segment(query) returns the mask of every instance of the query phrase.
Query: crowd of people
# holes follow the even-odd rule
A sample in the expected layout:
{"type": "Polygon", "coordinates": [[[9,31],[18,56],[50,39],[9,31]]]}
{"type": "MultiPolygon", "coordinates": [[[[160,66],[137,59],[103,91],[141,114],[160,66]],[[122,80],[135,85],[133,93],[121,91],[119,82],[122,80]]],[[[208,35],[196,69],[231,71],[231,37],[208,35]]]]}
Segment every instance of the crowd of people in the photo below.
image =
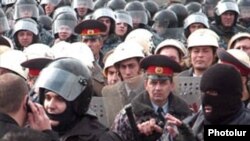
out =
{"type": "Polygon", "coordinates": [[[171,0],[164,2],[149,0],[40,0],[0,0],[0,141],[17,141],[21,140],[30,141],[36,140],[41,141],[168,141],[204,141],[204,125],[250,125],[250,83],[249,79],[250,69],[250,20],[249,10],[250,2],[246,0],[186,0],[171,0]],[[199,88],[200,92],[197,101],[199,107],[193,107],[191,103],[179,94],[176,88],[178,78],[184,77],[189,79],[200,78],[199,88]],[[92,97],[101,97],[103,101],[103,106],[106,122],[102,123],[91,107],[92,97]]]}

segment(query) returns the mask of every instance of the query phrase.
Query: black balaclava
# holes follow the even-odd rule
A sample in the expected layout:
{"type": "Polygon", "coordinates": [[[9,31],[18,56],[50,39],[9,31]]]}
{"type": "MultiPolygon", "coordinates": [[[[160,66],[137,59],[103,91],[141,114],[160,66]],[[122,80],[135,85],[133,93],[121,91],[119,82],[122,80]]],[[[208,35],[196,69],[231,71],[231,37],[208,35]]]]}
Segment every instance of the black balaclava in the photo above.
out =
{"type": "MultiPolygon", "coordinates": [[[[75,112],[73,106],[73,102],[69,102],[65,100],[64,100],[66,103],[66,108],[64,112],[59,114],[51,114],[46,111],[47,116],[48,114],[49,119],[57,121],[59,121],[59,124],[56,126],[52,126],[52,129],[58,133],[60,137],[61,136],[65,134],[65,133],[74,127],[77,122],[79,122],[80,118],[75,112]]],[[[44,94],[48,92],[50,90],[45,90],[44,94]]]]}
{"type": "Polygon", "coordinates": [[[63,113],[59,114],[49,114],[47,111],[46,113],[51,120],[59,121],[59,125],[55,126],[52,126],[52,129],[57,132],[58,132],[59,136],[61,136],[65,134],[68,130],[72,129],[79,120],[80,120],[74,112],[73,109],[72,103],[68,102],[65,103],[67,103],[67,107],[65,111],[63,113]]]}
{"type": "Polygon", "coordinates": [[[210,68],[206,71],[204,73],[201,80],[200,86],[201,90],[204,94],[202,98],[202,103],[205,119],[207,121],[213,124],[223,124],[239,111],[242,105],[241,99],[242,91],[242,84],[241,77],[239,71],[235,69],[232,65],[222,64],[215,64],[210,68]],[[207,105],[213,106],[212,107],[212,112],[208,114],[209,113],[205,113],[205,109],[203,108],[207,105]],[[217,95],[211,95],[207,94],[210,93],[213,92],[217,93],[217,95]]]}

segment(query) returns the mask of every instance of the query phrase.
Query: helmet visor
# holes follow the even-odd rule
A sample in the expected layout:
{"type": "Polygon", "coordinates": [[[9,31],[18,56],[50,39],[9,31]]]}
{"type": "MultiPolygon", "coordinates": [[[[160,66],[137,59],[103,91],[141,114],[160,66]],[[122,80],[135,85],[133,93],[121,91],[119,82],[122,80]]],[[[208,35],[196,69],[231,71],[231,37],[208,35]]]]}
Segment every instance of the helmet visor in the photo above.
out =
{"type": "Polygon", "coordinates": [[[44,88],[52,91],[56,93],[61,96],[68,101],[74,101],[81,93],[81,92],[85,90],[87,83],[86,79],[85,78],[81,76],[77,76],[72,73],[63,70],[58,68],[46,68],[44,69],[43,69],[38,78],[36,82],[35,87],[40,88],[44,88]]]}
{"type": "Polygon", "coordinates": [[[241,6],[240,9],[240,18],[241,18],[245,19],[243,18],[248,19],[250,18],[249,11],[250,13],[250,6],[241,6]]]}
{"type": "Polygon", "coordinates": [[[3,32],[10,30],[9,24],[7,18],[5,17],[0,17],[0,24],[1,22],[0,29],[0,33],[3,32]]]}
{"type": "Polygon", "coordinates": [[[148,17],[145,11],[129,11],[127,12],[131,15],[133,22],[134,23],[138,24],[142,24],[146,25],[148,22],[148,17]]]}
{"type": "Polygon", "coordinates": [[[39,12],[37,6],[34,4],[21,4],[23,5],[19,5],[15,6],[15,8],[14,19],[27,18],[37,18],[39,14],[39,12]]]}

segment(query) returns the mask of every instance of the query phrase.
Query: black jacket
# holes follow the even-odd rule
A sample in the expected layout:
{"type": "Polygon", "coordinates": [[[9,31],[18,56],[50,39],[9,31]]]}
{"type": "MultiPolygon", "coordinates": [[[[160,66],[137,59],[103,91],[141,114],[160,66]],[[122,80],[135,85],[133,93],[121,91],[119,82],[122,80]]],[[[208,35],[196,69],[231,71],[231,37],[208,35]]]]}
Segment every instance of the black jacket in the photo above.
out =
{"type": "MultiPolygon", "coordinates": [[[[183,127],[179,128],[180,133],[180,137],[179,137],[174,141],[187,141],[185,140],[192,141],[204,141],[204,125],[210,125],[212,124],[205,120],[204,113],[201,111],[199,111],[199,112],[192,116],[187,118],[182,122],[184,122],[183,127]],[[189,130],[186,129],[189,128],[189,130]],[[193,130],[190,130],[191,129],[193,130]]],[[[221,122],[221,125],[250,125],[250,110],[245,108],[243,105],[239,110],[238,112],[221,122]]]]}
{"type": "Polygon", "coordinates": [[[81,120],[80,122],[75,125],[72,129],[62,136],[60,138],[61,141],[121,141],[120,137],[118,135],[111,131],[99,122],[97,118],[95,116],[89,115],[85,115],[81,120]]]}
{"type": "MultiPolygon", "coordinates": [[[[2,113],[0,113],[0,138],[2,138],[6,133],[11,132],[15,132],[19,131],[23,129],[23,127],[20,127],[18,124],[13,118],[6,114],[2,113]]],[[[41,131],[41,135],[43,132],[45,136],[47,135],[49,140],[47,141],[59,141],[59,138],[56,133],[50,130],[46,130],[42,132],[41,131]]]]}
{"type": "Polygon", "coordinates": [[[22,129],[23,128],[19,127],[18,123],[13,119],[9,116],[5,114],[1,113],[0,114],[0,138],[2,138],[7,132],[12,131],[17,131],[22,129]]]}

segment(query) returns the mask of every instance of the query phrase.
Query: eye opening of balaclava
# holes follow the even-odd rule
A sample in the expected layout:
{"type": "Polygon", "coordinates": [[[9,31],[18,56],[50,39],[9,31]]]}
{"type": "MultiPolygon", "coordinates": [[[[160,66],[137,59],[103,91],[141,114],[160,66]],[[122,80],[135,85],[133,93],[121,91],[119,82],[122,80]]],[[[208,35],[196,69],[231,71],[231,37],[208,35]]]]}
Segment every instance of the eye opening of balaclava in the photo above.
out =
{"type": "Polygon", "coordinates": [[[200,87],[201,91],[204,93],[202,97],[202,106],[205,117],[206,120],[211,123],[216,124],[220,124],[228,119],[237,112],[238,112],[242,105],[241,99],[242,91],[242,83],[240,74],[232,65],[222,64],[215,64],[205,71],[203,75],[201,80],[200,87]],[[205,106],[210,106],[212,107],[212,111],[210,113],[206,113],[205,110],[205,106]],[[212,91],[215,94],[211,94],[212,91]]]}
{"type": "MultiPolygon", "coordinates": [[[[63,113],[58,114],[54,114],[48,113],[45,109],[46,114],[48,115],[49,119],[54,120],[59,122],[60,123],[56,126],[52,126],[52,129],[57,132],[60,136],[62,135],[69,130],[72,129],[79,120],[80,117],[78,117],[74,110],[73,101],[71,102],[67,101],[63,98],[62,98],[66,104],[66,108],[63,113]]],[[[44,90],[43,94],[45,95],[46,93],[50,91],[51,90],[44,89],[44,90]]],[[[45,98],[43,101],[44,102],[45,98]]]]}

